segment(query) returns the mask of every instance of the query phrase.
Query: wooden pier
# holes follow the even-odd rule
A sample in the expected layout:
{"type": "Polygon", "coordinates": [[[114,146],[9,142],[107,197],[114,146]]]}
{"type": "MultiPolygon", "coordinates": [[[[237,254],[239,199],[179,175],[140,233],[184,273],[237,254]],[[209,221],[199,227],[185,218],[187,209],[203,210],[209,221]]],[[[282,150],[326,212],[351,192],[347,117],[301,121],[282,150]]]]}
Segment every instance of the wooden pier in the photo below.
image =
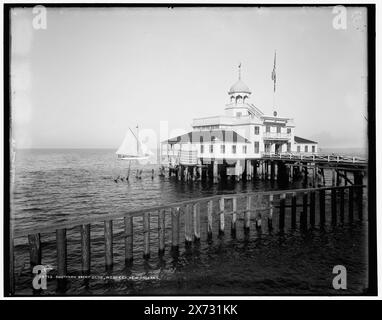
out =
{"type": "Polygon", "coordinates": [[[230,179],[237,181],[265,180],[285,182],[285,183],[294,181],[298,179],[303,179],[304,187],[336,186],[352,184],[359,184],[367,169],[367,160],[357,157],[317,154],[300,154],[282,153],[278,154],[264,153],[261,158],[251,159],[234,159],[228,160],[224,159],[204,158],[200,159],[198,165],[180,164],[169,168],[169,176],[176,176],[177,180],[188,181],[209,181],[216,183],[230,179]],[[331,175],[331,181],[327,181],[327,175],[331,175]]]}
{"type": "Polygon", "coordinates": [[[96,224],[103,223],[104,247],[104,259],[106,269],[112,268],[114,263],[113,252],[113,245],[117,241],[114,237],[113,224],[118,221],[124,224],[123,242],[126,263],[131,263],[134,256],[133,252],[137,247],[135,240],[139,232],[143,238],[143,243],[140,249],[144,258],[149,259],[154,253],[152,249],[154,235],[157,242],[157,254],[163,255],[166,250],[178,254],[182,247],[187,248],[201,241],[211,242],[214,238],[237,237],[239,228],[242,228],[245,240],[251,231],[267,226],[269,233],[277,227],[276,231],[283,233],[286,228],[296,229],[298,224],[301,232],[318,227],[324,228],[328,226],[346,222],[354,223],[355,212],[357,220],[363,220],[363,184],[353,185],[283,190],[217,195],[173,203],[167,205],[150,207],[102,216],[95,216],[90,218],[31,228],[14,230],[14,238],[23,238],[29,242],[30,267],[44,263],[44,253],[42,249],[42,235],[55,235],[56,259],[57,276],[64,277],[68,274],[67,251],[67,230],[75,231],[80,234],[80,242],[81,252],[78,258],[81,262],[83,274],[89,274],[91,270],[92,246],[92,227],[96,224]],[[141,223],[138,233],[137,222],[141,223]]]}

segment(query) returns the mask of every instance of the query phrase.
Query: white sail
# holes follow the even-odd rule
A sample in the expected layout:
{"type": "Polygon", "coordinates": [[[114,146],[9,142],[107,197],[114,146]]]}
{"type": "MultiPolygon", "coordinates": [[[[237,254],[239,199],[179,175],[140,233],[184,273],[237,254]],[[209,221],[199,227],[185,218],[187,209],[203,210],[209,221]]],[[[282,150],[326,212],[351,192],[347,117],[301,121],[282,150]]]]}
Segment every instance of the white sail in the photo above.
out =
{"type": "Polygon", "coordinates": [[[122,143],[119,148],[116,152],[117,155],[123,155],[134,156],[138,156],[137,144],[137,140],[136,139],[130,130],[128,130],[122,143]]]}
{"type": "Polygon", "coordinates": [[[147,158],[149,154],[148,149],[148,148],[139,141],[137,139],[133,132],[129,129],[126,133],[125,137],[122,143],[116,153],[120,159],[136,159],[138,160],[147,158]]]}

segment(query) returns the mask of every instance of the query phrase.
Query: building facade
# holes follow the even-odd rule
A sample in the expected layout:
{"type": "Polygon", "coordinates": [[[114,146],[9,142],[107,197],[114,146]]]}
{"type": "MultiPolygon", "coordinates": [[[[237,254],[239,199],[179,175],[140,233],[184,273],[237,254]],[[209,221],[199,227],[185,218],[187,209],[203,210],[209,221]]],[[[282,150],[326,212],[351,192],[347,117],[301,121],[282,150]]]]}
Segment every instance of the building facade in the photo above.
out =
{"type": "Polygon", "coordinates": [[[318,149],[317,142],[295,136],[295,126],[292,118],[279,117],[275,111],[271,117],[265,114],[256,106],[250,100],[252,92],[246,84],[242,81],[239,69],[239,78],[236,83],[232,85],[228,92],[229,101],[224,108],[224,114],[220,115],[193,119],[192,126],[193,130],[187,134],[172,138],[162,142],[162,159],[166,158],[171,162],[182,162],[180,158],[188,157],[193,164],[204,159],[223,159],[227,160],[242,159],[259,159],[265,154],[295,153],[308,154],[317,153],[318,149]]]}

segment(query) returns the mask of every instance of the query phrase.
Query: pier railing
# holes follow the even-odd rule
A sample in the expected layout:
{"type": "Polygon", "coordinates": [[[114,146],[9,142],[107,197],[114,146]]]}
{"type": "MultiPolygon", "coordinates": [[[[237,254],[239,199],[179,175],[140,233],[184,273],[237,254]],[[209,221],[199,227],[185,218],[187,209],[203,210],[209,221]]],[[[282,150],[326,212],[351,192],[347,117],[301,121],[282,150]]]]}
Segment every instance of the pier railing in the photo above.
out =
{"type": "Polygon", "coordinates": [[[158,206],[145,207],[134,210],[102,216],[96,216],[84,219],[48,225],[42,225],[31,228],[13,230],[13,238],[27,238],[29,243],[30,261],[31,266],[40,265],[43,258],[41,247],[41,234],[55,234],[55,241],[58,276],[65,276],[67,272],[67,230],[76,228],[80,234],[82,272],[89,273],[91,264],[91,228],[96,223],[103,223],[105,265],[110,268],[113,264],[113,223],[120,219],[124,222],[124,234],[125,260],[130,262],[133,258],[133,251],[136,225],[133,220],[136,216],[142,218],[143,240],[142,255],[148,259],[152,251],[150,247],[150,233],[154,230],[158,244],[159,255],[163,254],[166,249],[166,239],[171,241],[171,249],[178,251],[181,244],[181,234],[183,234],[185,246],[189,246],[194,242],[211,239],[213,235],[213,221],[218,224],[218,236],[223,236],[227,229],[226,223],[229,217],[231,236],[236,238],[237,224],[238,220],[243,221],[244,234],[248,234],[251,228],[261,226],[262,219],[267,219],[268,229],[273,229],[274,212],[278,213],[277,227],[280,233],[284,231],[287,212],[291,228],[295,228],[297,221],[297,208],[303,209],[299,214],[299,226],[304,231],[310,224],[313,228],[316,224],[316,208],[319,213],[319,226],[325,226],[328,208],[330,208],[330,224],[336,224],[338,220],[344,221],[345,213],[345,202],[347,202],[347,221],[352,222],[354,218],[354,205],[360,221],[362,220],[363,202],[363,191],[364,185],[353,185],[349,186],[337,186],[305,189],[277,190],[244,193],[224,194],[194,199],[158,206]],[[203,205],[207,215],[201,219],[201,209],[203,205]],[[226,201],[232,201],[229,211],[225,205],[226,201]],[[165,223],[171,221],[171,227],[166,230],[165,223]],[[267,213],[259,216],[259,212],[267,213]],[[330,205],[326,202],[330,198],[330,205]],[[183,223],[180,222],[181,215],[183,223]]]}
{"type": "Polygon", "coordinates": [[[359,157],[352,156],[336,155],[332,155],[313,153],[272,153],[266,152],[268,153],[262,153],[262,159],[275,159],[303,161],[320,162],[348,163],[351,164],[367,164],[367,160],[363,158],[359,157]]]}

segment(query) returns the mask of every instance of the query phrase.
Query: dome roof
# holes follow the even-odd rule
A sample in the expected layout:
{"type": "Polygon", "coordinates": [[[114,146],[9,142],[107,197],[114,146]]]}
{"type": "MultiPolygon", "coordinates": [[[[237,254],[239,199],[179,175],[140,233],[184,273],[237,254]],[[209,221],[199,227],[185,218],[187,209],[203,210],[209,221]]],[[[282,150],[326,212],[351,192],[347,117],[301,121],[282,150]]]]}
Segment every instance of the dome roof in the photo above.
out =
{"type": "Polygon", "coordinates": [[[232,85],[228,93],[230,94],[237,93],[246,93],[251,94],[251,92],[247,85],[240,79],[233,85],[232,85]]]}

